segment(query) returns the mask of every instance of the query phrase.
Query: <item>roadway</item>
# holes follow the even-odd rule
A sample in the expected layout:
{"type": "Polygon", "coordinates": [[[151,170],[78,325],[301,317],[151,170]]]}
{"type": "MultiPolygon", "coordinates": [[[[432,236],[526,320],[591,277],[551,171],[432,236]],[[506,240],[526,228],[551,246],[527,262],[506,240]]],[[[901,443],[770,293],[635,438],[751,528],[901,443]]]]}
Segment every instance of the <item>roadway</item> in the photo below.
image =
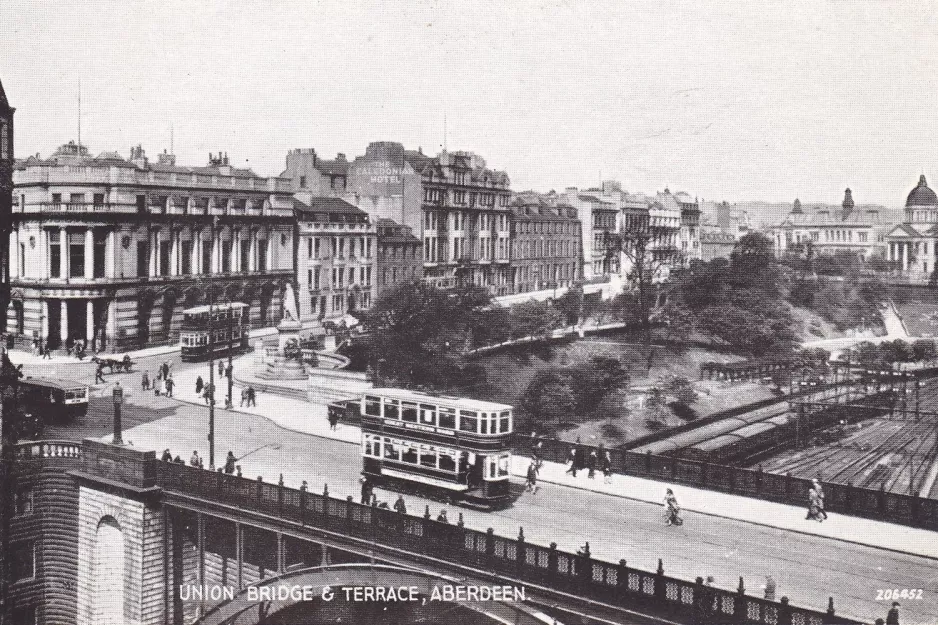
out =
{"type": "MultiPolygon", "coordinates": [[[[766,575],[772,574],[778,585],[778,596],[787,595],[794,604],[823,610],[833,595],[838,613],[869,621],[885,615],[891,602],[876,599],[880,589],[924,589],[923,600],[902,600],[902,623],[938,623],[938,562],[931,559],[696,513],[686,513],[683,527],[667,527],[661,521],[661,506],[547,483],[536,495],[524,494],[510,509],[493,513],[450,508],[449,515],[453,523],[461,510],[467,526],[481,530],[492,527],[498,535],[516,536],[521,526],[528,541],[544,545],[555,541],[560,549],[572,552],[587,541],[595,558],[611,561],[626,559],[631,566],[654,571],[660,556],[667,574],[691,580],[698,576],[714,575],[716,586],[735,590],[741,575],[750,594],[757,594],[766,575]]],[[[311,491],[320,492],[325,483],[333,496],[359,496],[358,476],[361,465],[358,446],[282,429],[263,417],[216,410],[216,462],[220,464],[230,448],[240,458],[244,476],[276,482],[282,472],[286,485],[296,487],[305,479],[311,491]]],[[[196,448],[208,464],[207,443],[208,408],[140,391],[139,372],[109,376],[109,385],[96,389],[89,414],[70,434],[67,428],[49,432],[49,436],[77,438],[108,433],[112,409],[109,396],[112,381],[119,378],[125,388],[124,439],[139,448],[156,450],[158,456],[166,446],[186,460],[196,448]]],[[[56,375],[90,381],[94,371],[89,365],[61,365],[56,375]]],[[[434,518],[442,505],[416,496],[405,496],[409,512],[420,514],[428,503],[434,518]]],[[[162,356],[144,360],[143,365],[153,373],[158,363],[170,358],[162,356]]],[[[393,502],[397,494],[377,489],[378,499],[393,502]]],[[[173,360],[176,371],[198,365],[179,364],[177,355],[173,360]]]]}

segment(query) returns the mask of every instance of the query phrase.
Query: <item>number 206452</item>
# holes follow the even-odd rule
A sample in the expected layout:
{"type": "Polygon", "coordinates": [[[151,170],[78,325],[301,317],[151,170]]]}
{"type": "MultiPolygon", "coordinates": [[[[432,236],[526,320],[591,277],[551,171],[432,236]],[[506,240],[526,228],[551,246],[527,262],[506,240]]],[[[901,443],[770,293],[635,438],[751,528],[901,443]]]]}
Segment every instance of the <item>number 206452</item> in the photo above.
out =
{"type": "Polygon", "coordinates": [[[923,598],[923,589],[878,589],[876,599],[878,601],[905,599],[915,600],[923,598]]]}

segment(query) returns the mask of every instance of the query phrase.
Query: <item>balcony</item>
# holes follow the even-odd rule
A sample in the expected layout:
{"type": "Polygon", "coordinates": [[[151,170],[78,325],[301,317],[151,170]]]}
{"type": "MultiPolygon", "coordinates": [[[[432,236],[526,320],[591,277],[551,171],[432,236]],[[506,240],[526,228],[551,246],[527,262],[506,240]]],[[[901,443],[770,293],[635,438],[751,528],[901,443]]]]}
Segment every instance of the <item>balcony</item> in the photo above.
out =
{"type": "Polygon", "coordinates": [[[138,211],[135,203],[100,203],[78,202],[62,202],[56,203],[47,203],[27,204],[21,208],[17,204],[15,212],[26,213],[134,213],[138,211]]]}

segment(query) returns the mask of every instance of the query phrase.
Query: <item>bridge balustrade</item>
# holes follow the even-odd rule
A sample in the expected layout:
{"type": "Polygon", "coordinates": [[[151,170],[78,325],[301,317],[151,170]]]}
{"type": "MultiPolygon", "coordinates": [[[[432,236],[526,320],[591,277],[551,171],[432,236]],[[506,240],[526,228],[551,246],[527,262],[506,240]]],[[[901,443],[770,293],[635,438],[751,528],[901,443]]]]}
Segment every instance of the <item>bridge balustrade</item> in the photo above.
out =
{"type": "Polygon", "coordinates": [[[628,567],[624,559],[617,564],[592,559],[588,551],[573,554],[562,551],[553,543],[548,547],[530,544],[520,532],[517,540],[495,535],[493,529],[483,532],[426,518],[404,515],[389,509],[359,504],[349,499],[344,500],[266,482],[155,460],[158,466],[156,473],[157,483],[165,491],[239,507],[246,513],[259,513],[304,526],[322,528],[451,563],[498,574],[507,579],[535,584],[632,609],[639,607],[681,618],[695,617],[700,622],[727,622],[772,625],[799,623],[810,625],[859,623],[834,615],[832,608],[826,613],[747,596],[742,589],[735,592],[703,586],[701,579],[691,582],[666,576],[659,560],[659,569],[654,573],[628,567]]]}

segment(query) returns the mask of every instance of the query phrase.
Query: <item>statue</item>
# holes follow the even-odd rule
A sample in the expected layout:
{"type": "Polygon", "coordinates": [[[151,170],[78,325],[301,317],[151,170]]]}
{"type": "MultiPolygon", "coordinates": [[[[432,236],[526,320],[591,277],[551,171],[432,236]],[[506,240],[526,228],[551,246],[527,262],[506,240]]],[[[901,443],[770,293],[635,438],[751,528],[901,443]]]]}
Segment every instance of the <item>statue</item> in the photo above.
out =
{"type": "Polygon", "coordinates": [[[283,308],[283,320],[295,322],[299,320],[296,301],[294,294],[293,288],[291,283],[287,283],[284,294],[282,306],[283,308]]]}

